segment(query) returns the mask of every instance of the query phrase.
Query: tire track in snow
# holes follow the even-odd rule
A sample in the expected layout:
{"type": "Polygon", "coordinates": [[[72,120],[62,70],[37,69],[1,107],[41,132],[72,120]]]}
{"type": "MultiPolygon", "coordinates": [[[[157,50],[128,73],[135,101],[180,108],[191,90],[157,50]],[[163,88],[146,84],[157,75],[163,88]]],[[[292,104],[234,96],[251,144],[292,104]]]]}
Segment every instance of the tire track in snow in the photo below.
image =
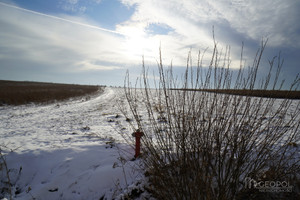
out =
{"type": "Polygon", "coordinates": [[[19,148],[23,150],[30,149],[35,149],[48,148],[49,144],[55,148],[69,139],[71,144],[71,139],[70,134],[77,134],[81,133],[83,127],[89,127],[91,132],[95,132],[105,137],[106,132],[109,133],[107,137],[111,136],[112,132],[112,127],[107,123],[105,113],[117,113],[118,111],[116,104],[118,97],[122,93],[119,89],[105,88],[104,92],[98,96],[87,101],[77,100],[73,101],[59,102],[55,104],[43,105],[8,106],[0,109],[0,129],[1,141],[0,145],[6,145],[13,149],[19,148]]]}

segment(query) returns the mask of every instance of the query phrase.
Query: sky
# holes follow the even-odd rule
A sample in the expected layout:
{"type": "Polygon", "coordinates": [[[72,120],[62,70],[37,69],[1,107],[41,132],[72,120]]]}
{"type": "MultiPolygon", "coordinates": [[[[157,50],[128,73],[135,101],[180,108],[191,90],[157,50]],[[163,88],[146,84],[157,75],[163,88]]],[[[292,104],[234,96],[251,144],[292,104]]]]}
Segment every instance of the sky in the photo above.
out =
{"type": "Polygon", "coordinates": [[[213,31],[220,50],[230,46],[231,69],[239,69],[242,44],[244,44],[243,58],[247,66],[251,66],[257,50],[260,46],[262,39],[268,39],[261,66],[261,74],[267,73],[268,61],[281,52],[284,63],[281,77],[290,82],[300,70],[300,0],[254,0],[250,1],[246,0],[155,0],[0,0],[0,79],[5,80],[34,81],[83,84],[123,86],[127,69],[133,79],[141,74],[142,58],[144,57],[146,67],[155,69],[159,58],[159,48],[161,47],[164,65],[169,66],[171,62],[176,72],[181,73],[185,69],[188,52],[192,50],[192,56],[195,66],[198,52],[206,50],[205,58],[210,58],[213,47],[213,31]]]}

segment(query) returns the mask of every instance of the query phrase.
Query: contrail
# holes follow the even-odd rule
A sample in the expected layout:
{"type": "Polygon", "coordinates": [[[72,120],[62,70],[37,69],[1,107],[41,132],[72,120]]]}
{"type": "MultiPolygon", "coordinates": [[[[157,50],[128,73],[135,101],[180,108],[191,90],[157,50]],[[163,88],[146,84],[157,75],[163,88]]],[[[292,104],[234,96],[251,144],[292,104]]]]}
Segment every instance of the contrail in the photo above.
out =
{"type": "Polygon", "coordinates": [[[78,25],[99,30],[106,32],[122,35],[126,35],[120,32],[107,29],[99,27],[92,25],[87,24],[75,21],[70,20],[55,16],[42,13],[26,9],[12,5],[1,2],[0,3],[1,5],[16,9],[23,11],[24,11],[38,15],[47,17],[58,20],[67,22],[78,25]]]}

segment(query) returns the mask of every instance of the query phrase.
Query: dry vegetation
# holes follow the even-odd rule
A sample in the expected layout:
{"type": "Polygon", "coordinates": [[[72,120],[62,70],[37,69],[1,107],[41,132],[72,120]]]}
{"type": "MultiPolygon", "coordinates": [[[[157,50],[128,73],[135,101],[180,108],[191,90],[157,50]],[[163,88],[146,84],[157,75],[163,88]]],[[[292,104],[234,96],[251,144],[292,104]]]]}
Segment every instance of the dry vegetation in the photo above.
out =
{"type": "Polygon", "coordinates": [[[32,103],[51,103],[57,101],[66,100],[70,98],[78,97],[87,95],[91,95],[102,89],[100,86],[79,85],[67,84],[44,83],[38,82],[28,82],[8,81],[0,80],[0,105],[18,105],[32,103]]]}
{"type": "MultiPolygon", "coordinates": [[[[257,91],[268,95],[281,93],[282,84],[277,85],[282,64],[279,56],[275,67],[275,57],[270,63],[270,70],[262,83],[258,81],[259,68],[266,41],[262,43],[248,74],[242,65],[235,79],[232,78],[232,73],[230,69],[230,56],[228,51],[222,53],[218,51],[217,44],[215,43],[208,69],[203,67],[203,56],[199,53],[197,66],[193,69],[190,56],[188,56],[186,70],[181,79],[174,76],[172,66],[167,68],[163,66],[161,54],[158,63],[159,74],[157,79],[148,79],[148,72],[143,64],[143,74],[140,80],[141,85],[132,88],[128,75],[125,84],[125,93],[130,109],[130,117],[135,119],[135,127],[144,132],[143,145],[142,167],[146,172],[150,184],[148,189],[158,199],[187,199],[214,200],[251,199],[300,199],[300,160],[299,155],[300,127],[300,101],[294,101],[286,98],[278,100],[273,98],[263,98],[262,95],[257,95],[257,91]],[[252,185],[251,189],[247,180],[263,181],[286,182],[293,186],[292,192],[261,192],[252,185]],[[155,81],[156,89],[150,89],[150,80],[155,81]],[[227,93],[241,94],[241,90],[247,92],[242,95],[232,95],[227,93]],[[147,116],[142,115],[144,109],[146,109],[147,116]],[[219,94],[214,91],[221,92],[226,94],[219,94]],[[274,88],[268,92],[267,88],[274,88]],[[254,95],[260,97],[252,97],[248,95],[254,95]],[[277,71],[272,73],[273,68],[277,71]]],[[[298,75],[291,85],[288,94],[298,90],[300,80],[298,75]]],[[[243,59],[243,53],[241,53],[241,62],[243,59]]],[[[282,97],[286,97],[285,91],[282,97]]]]}
{"type": "MultiPolygon", "coordinates": [[[[300,91],[279,90],[247,90],[239,89],[241,90],[233,89],[218,89],[220,90],[212,89],[211,89],[200,90],[202,91],[207,92],[213,92],[223,94],[227,94],[238,95],[247,96],[260,97],[273,98],[292,99],[300,99],[300,91]]],[[[192,90],[190,89],[186,89],[190,91],[192,90]]],[[[196,89],[195,91],[200,91],[196,89]]]]}

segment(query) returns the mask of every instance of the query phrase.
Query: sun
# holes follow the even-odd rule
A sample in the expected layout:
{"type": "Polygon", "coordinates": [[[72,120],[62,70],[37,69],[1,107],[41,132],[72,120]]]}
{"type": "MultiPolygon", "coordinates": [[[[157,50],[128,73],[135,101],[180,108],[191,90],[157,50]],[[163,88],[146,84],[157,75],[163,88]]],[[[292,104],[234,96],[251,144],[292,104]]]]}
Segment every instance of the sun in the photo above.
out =
{"type": "Polygon", "coordinates": [[[155,38],[150,36],[143,31],[133,31],[126,34],[124,45],[125,49],[125,53],[128,58],[136,59],[140,59],[142,55],[143,56],[153,56],[153,55],[155,51],[159,46],[159,41],[155,38]]]}
{"type": "Polygon", "coordinates": [[[125,46],[128,56],[134,56],[132,57],[139,56],[140,56],[144,54],[144,48],[146,47],[147,39],[141,36],[129,36],[127,39],[126,37],[125,46]]]}

